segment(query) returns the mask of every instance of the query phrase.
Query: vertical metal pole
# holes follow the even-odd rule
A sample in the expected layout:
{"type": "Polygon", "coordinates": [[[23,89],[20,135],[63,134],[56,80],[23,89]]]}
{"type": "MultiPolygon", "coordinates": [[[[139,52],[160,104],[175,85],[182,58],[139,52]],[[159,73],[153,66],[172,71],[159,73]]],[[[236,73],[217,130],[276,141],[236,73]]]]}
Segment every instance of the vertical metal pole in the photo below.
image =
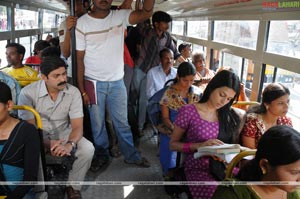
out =
{"type": "MultiPolygon", "coordinates": [[[[77,86],[77,64],[76,49],[76,45],[75,30],[75,26],[71,31],[71,47],[72,69],[72,84],[75,86],[77,86]]],[[[70,0],[70,12],[71,16],[75,16],[75,6],[76,0],[70,0]]]]}

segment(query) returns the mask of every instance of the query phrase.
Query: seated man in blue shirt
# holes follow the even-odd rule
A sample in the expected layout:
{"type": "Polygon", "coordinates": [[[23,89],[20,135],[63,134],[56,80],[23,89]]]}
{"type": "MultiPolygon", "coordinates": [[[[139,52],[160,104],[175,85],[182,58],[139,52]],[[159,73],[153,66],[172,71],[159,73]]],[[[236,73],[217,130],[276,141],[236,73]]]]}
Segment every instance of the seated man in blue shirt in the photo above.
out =
{"type": "Polygon", "coordinates": [[[161,62],[160,65],[154,67],[149,70],[147,74],[147,79],[146,92],[148,99],[153,96],[156,92],[162,89],[167,81],[176,77],[177,71],[173,66],[174,60],[173,52],[170,48],[165,48],[161,50],[159,54],[161,62]]]}

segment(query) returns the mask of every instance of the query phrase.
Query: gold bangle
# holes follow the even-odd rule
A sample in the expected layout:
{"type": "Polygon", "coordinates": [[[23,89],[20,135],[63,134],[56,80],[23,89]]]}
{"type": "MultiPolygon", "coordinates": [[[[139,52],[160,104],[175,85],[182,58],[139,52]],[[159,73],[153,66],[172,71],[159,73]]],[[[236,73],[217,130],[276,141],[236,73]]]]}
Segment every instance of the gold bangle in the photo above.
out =
{"type": "Polygon", "coordinates": [[[88,94],[85,92],[83,94],[82,92],[82,97],[88,94]]]}

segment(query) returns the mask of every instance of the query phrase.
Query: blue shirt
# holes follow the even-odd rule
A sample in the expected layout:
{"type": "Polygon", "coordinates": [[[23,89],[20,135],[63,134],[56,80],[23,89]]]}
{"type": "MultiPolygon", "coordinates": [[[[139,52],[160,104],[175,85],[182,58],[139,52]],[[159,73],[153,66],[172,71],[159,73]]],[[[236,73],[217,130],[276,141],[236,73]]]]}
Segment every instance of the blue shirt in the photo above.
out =
{"type": "Polygon", "coordinates": [[[12,97],[15,104],[17,104],[19,93],[20,95],[21,88],[18,82],[12,77],[8,75],[1,71],[0,72],[0,81],[6,83],[10,88],[12,93],[12,97]]]}
{"type": "Polygon", "coordinates": [[[147,81],[146,92],[148,99],[154,95],[157,91],[161,90],[164,86],[164,85],[168,80],[173,79],[176,77],[177,71],[178,70],[173,67],[171,67],[170,73],[167,75],[164,71],[161,65],[157,65],[159,66],[154,67],[148,71],[147,76],[147,81]]]}

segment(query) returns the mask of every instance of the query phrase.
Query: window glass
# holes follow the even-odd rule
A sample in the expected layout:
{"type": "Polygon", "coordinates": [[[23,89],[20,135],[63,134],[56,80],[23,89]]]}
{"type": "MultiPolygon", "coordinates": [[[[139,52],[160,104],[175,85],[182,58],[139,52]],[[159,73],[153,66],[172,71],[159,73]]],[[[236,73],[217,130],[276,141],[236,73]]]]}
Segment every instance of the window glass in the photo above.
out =
{"type": "Polygon", "coordinates": [[[2,40],[1,42],[0,40],[0,61],[1,59],[0,64],[0,68],[7,66],[6,53],[6,46],[7,42],[6,40],[2,40]]]}
{"type": "Polygon", "coordinates": [[[286,56],[299,58],[300,60],[300,20],[296,21],[271,21],[270,24],[269,36],[268,39],[267,52],[270,52],[286,56]]]}
{"type": "Polygon", "coordinates": [[[250,92],[248,92],[252,90],[253,75],[254,71],[254,62],[252,60],[246,59],[245,58],[244,67],[242,81],[245,85],[246,91],[247,96],[250,97],[250,92]]]}
{"type": "Polygon", "coordinates": [[[172,33],[174,34],[183,35],[184,33],[184,21],[172,21],[172,33]]]}
{"type": "Polygon", "coordinates": [[[254,64],[252,60],[250,60],[237,56],[228,53],[222,52],[224,53],[221,52],[219,58],[220,56],[220,60],[221,60],[219,68],[231,68],[239,77],[241,82],[245,84],[245,88],[247,97],[250,97],[252,86],[253,78],[253,74],[254,64]],[[244,64],[243,62],[244,59],[244,64]]]}
{"type": "Polygon", "coordinates": [[[196,44],[192,44],[192,48],[193,52],[200,52],[204,53],[205,57],[206,55],[206,47],[201,45],[196,44]]]}
{"type": "Polygon", "coordinates": [[[43,16],[43,28],[55,28],[56,26],[56,14],[49,11],[45,10],[43,16]]]}
{"type": "Polygon", "coordinates": [[[255,49],[256,47],[258,33],[259,21],[246,21],[242,20],[244,21],[215,21],[214,30],[214,40],[223,43],[231,44],[234,45],[251,49],[255,49]]]}
{"type": "Polygon", "coordinates": [[[26,37],[22,37],[19,39],[19,43],[24,46],[26,50],[25,53],[23,61],[24,63],[27,57],[28,58],[30,55],[30,50],[31,52],[30,45],[31,45],[30,42],[30,36],[26,37]]]}
{"type": "Polygon", "coordinates": [[[208,36],[208,21],[188,21],[187,26],[187,36],[191,37],[204,39],[207,40],[208,36]]]}
{"type": "Polygon", "coordinates": [[[9,30],[7,28],[7,8],[4,6],[0,6],[0,32],[3,31],[9,30]]]}
{"type": "Polygon", "coordinates": [[[47,36],[51,33],[46,33],[42,34],[42,40],[46,40],[47,36]]]}
{"type": "Polygon", "coordinates": [[[262,87],[266,87],[265,86],[269,84],[267,83],[272,83],[274,78],[274,73],[275,67],[274,67],[270,65],[266,65],[266,68],[263,81],[264,82],[264,86],[262,87]]]}
{"type": "Polygon", "coordinates": [[[211,63],[210,61],[210,69],[215,71],[215,72],[219,69],[220,65],[220,54],[218,50],[213,50],[213,58],[211,63]]]}
{"type": "Polygon", "coordinates": [[[232,68],[237,75],[240,76],[242,67],[242,57],[237,56],[227,53],[222,53],[221,56],[221,67],[230,68],[232,68]]]}
{"type": "Polygon", "coordinates": [[[34,51],[33,53],[35,43],[38,41],[38,35],[34,35],[36,36],[31,36],[32,40],[31,45],[31,56],[35,55],[34,54],[34,51]]]}
{"type": "Polygon", "coordinates": [[[292,118],[293,123],[293,127],[299,131],[300,131],[300,115],[299,117],[300,107],[299,105],[300,101],[300,74],[295,73],[290,71],[278,68],[277,71],[276,80],[274,81],[281,83],[288,88],[289,88],[290,92],[290,102],[288,116],[292,118]]]}
{"type": "Polygon", "coordinates": [[[66,17],[66,14],[64,13],[58,13],[57,16],[58,14],[58,19],[57,24],[60,25],[62,21],[64,21],[66,17]]]}
{"type": "Polygon", "coordinates": [[[34,29],[38,28],[38,12],[28,10],[20,9],[16,8],[15,11],[15,29],[17,30],[30,29],[34,29]]]}

